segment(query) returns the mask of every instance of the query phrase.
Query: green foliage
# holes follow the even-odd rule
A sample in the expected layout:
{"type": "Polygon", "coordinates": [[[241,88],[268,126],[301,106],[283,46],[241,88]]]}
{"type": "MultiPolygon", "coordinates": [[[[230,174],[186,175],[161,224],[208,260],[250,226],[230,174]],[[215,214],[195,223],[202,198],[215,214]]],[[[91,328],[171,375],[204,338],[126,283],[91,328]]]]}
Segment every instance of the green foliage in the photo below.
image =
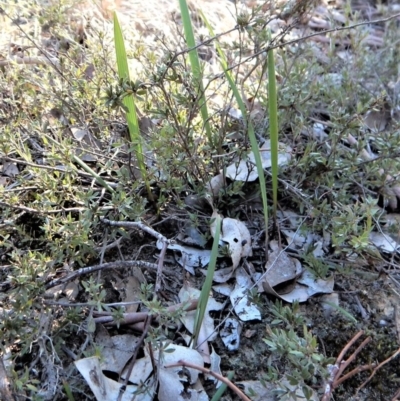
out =
{"type": "Polygon", "coordinates": [[[130,135],[130,139],[134,147],[136,157],[141,175],[144,180],[149,200],[153,201],[153,197],[147,177],[146,168],[145,164],[141,137],[136,107],[134,99],[134,92],[129,93],[130,89],[125,86],[124,83],[129,82],[130,75],[124,41],[120,25],[118,19],[117,15],[114,11],[114,36],[117,64],[119,77],[122,82],[122,86],[125,91],[124,96],[122,101],[126,115],[130,135]]]}
{"type": "MultiPolygon", "coordinates": [[[[244,101],[241,96],[237,85],[231,72],[229,71],[228,67],[227,57],[216,40],[216,46],[219,56],[220,63],[236,101],[238,103],[250,142],[252,151],[254,155],[259,178],[261,194],[262,198],[265,228],[267,229],[268,225],[268,210],[266,188],[264,173],[259,148],[252,121],[247,119],[247,113],[244,101]]],[[[274,188],[277,189],[277,138],[277,113],[275,113],[276,109],[276,91],[274,86],[272,86],[271,97],[271,106],[274,113],[273,118],[273,132],[271,132],[271,137],[276,146],[276,154],[273,148],[270,152],[274,154],[273,160],[274,166],[273,176],[274,188]]],[[[206,24],[212,36],[215,36],[211,26],[208,22],[203,13],[202,17],[206,24]]],[[[274,69],[273,57],[273,53],[271,50],[269,57],[272,61],[268,67],[269,70],[274,69]]],[[[238,25],[243,26],[246,22],[248,20],[242,17],[238,19],[238,25]]],[[[276,210],[276,196],[274,196],[275,212],[276,210]]]]}
{"type": "Polygon", "coordinates": [[[307,328],[304,317],[299,313],[299,304],[295,302],[291,305],[284,306],[278,301],[270,307],[270,311],[275,317],[270,326],[283,326],[283,328],[275,327],[267,327],[267,335],[264,340],[271,352],[270,360],[279,361],[285,365],[284,374],[276,369],[271,365],[267,373],[263,376],[263,380],[275,383],[278,387],[275,393],[279,400],[293,400],[297,399],[296,391],[302,389],[307,399],[311,399],[312,393],[311,388],[318,384],[328,377],[327,365],[334,363],[334,359],[326,357],[319,352],[317,339],[307,328]],[[292,387],[288,387],[282,379],[283,378],[288,381],[292,387]],[[298,329],[302,327],[302,334],[298,334],[298,329]]]}
{"type": "Polygon", "coordinates": [[[194,80],[194,85],[198,94],[200,109],[203,121],[203,124],[205,129],[209,144],[212,147],[214,143],[213,136],[210,125],[208,109],[203,82],[203,74],[197,50],[195,48],[196,44],[193,32],[192,24],[187,3],[187,0],[179,0],[179,2],[182,18],[185,38],[188,48],[191,49],[188,53],[194,80]]]}
{"type": "Polygon", "coordinates": [[[221,227],[221,220],[218,215],[211,223],[214,227],[215,232],[214,237],[210,260],[208,267],[205,281],[202,287],[195,318],[193,332],[193,343],[194,347],[198,346],[198,340],[206,309],[211,289],[213,282],[214,275],[218,254],[218,250],[220,237],[221,227]]]}
{"type": "Polygon", "coordinates": [[[278,198],[278,133],[279,129],[278,120],[278,112],[277,95],[274,54],[274,50],[270,49],[267,55],[268,85],[268,95],[269,117],[269,122],[271,146],[271,169],[272,175],[273,197],[273,212],[274,218],[276,218],[278,198]]]}
{"type": "MultiPolygon", "coordinates": [[[[0,150],[2,174],[0,186],[0,246],[2,265],[0,270],[2,319],[0,323],[3,356],[7,353],[19,369],[12,371],[14,388],[24,398],[37,399],[42,385],[31,369],[21,368],[20,360],[34,362],[41,351],[38,342],[43,336],[42,315],[51,317],[45,332],[54,344],[54,359],[63,359],[61,346],[93,341],[94,322],[90,311],[109,311],[110,290],[105,279],[93,274],[77,280],[80,306],[69,307],[47,304],[46,282],[98,261],[100,248],[116,240],[130,238],[129,246],[120,248],[123,254],[142,244],[138,235],[123,229],[106,230],[99,222],[102,217],[135,221],[170,218],[178,224],[189,222],[201,230],[205,244],[210,238],[206,227],[211,214],[205,207],[188,211],[184,202],[186,195],[204,196],[211,178],[251,150],[255,153],[260,180],[252,184],[230,180],[214,196],[213,203],[223,214],[249,220],[257,238],[278,235],[268,227],[268,198],[273,200],[273,208],[292,209],[307,217],[304,230],[329,237],[333,250],[330,256],[339,265],[344,261],[368,258],[377,253],[369,239],[371,231],[379,231],[386,213],[379,206],[397,202],[394,189],[398,183],[399,160],[398,156],[399,124],[395,118],[390,121],[391,127],[377,134],[365,127],[364,118],[368,111],[395,110],[398,100],[390,89],[399,77],[396,21],[386,22],[385,57],[379,57],[361,42],[367,31],[355,29],[331,37],[330,50],[322,63],[316,54],[313,42],[301,42],[288,46],[282,45],[290,30],[271,38],[266,27],[269,15],[260,8],[236,16],[241,42],[226,44],[221,37],[210,42],[217,52],[221,69],[219,74],[209,70],[207,63],[199,60],[196,38],[185,0],[180,1],[183,17],[186,52],[178,54],[164,43],[159,53],[152,53],[142,42],[133,48],[123,42],[121,29],[115,17],[115,35],[88,26],[84,46],[74,29],[71,0],[49,2],[48,7],[33,1],[9,2],[5,11],[33,23],[25,32],[30,36],[42,30],[58,43],[57,54],[59,65],[12,65],[0,67],[0,150]],[[258,150],[260,143],[269,135],[274,141],[272,181],[265,179],[258,150]],[[279,140],[293,148],[290,166],[276,169],[278,131],[279,140]],[[266,113],[261,123],[254,120],[241,92],[243,86],[266,113]],[[353,57],[343,61],[336,52],[341,37],[347,38],[353,57]],[[243,115],[239,122],[227,114],[232,98],[243,115]],[[144,73],[128,71],[128,57],[144,64],[144,73]],[[141,130],[142,119],[135,112],[140,109],[150,122],[150,128],[141,130]],[[86,133],[84,139],[73,136],[76,128],[86,133]],[[221,95],[224,104],[213,104],[215,94],[221,95]],[[17,170],[8,176],[6,162],[17,170]],[[246,83],[241,78],[255,66],[246,83]],[[358,140],[355,145],[348,142],[351,135],[358,140]],[[115,39],[117,58],[110,43],[115,39]],[[369,149],[375,156],[365,157],[369,149]],[[275,89],[275,76],[280,76],[275,89]]],[[[326,374],[327,359],[323,358],[296,302],[291,307],[277,303],[269,308],[273,319],[265,340],[272,354],[267,379],[279,384],[284,366],[287,380],[309,395],[309,387],[319,385],[326,374]]],[[[147,339],[157,350],[165,340],[171,341],[176,323],[185,310],[169,313],[164,304],[154,299],[154,289],[150,283],[142,286],[142,304],[159,317],[159,325],[151,330],[147,339]]],[[[203,289],[196,326],[198,334],[209,294],[217,256],[229,256],[229,247],[219,247],[216,235],[213,246],[213,257],[203,289]]],[[[328,278],[335,264],[316,258],[310,249],[304,251],[304,264],[318,278],[328,278]]],[[[83,397],[82,384],[69,372],[68,383],[58,385],[70,400],[83,397]]],[[[76,356],[102,354],[100,349],[81,350],[77,344],[76,356]]],[[[281,400],[293,396],[293,391],[282,384],[279,393],[281,400]]],[[[252,290],[251,299],[262,306],[264,295],[252,290]]],[[[112,309],[112,315],[117,322],[122,319],[123,308],[112,309]]],[[[352,274],[351,267],[344,263],[344,269],[336,268],[336,274],[352,274]]],[[[336,309],[354,323],[354,317],[344,309],[336,309]]],[[[398,225],[390,227],[391,235],[398,235],[398,225]]],[[[41,52],[34,48],[25,55],[36,56],[41,52]]],[[[122,26],[127,41],[130,26],[122,26]]],[[[54,301],[65,290],[57,289],[54,301]]],[[[347,9],[345,18],[355,18],[347,9]]],[[[205,21],[212,37],[213,28],[205,21]]],[[[31,37],[39,44],[41,38],[31,37]]]]}

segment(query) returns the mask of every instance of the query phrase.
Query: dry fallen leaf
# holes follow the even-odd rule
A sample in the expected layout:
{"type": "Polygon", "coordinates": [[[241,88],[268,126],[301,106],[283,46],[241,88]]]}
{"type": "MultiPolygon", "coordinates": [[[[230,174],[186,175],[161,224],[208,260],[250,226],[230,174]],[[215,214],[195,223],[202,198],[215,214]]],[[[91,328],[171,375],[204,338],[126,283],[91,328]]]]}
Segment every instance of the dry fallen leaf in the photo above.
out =
{"type": "Polygon", "coordinates": [[[248,294],[249,289],[254,285],[250,277],[243,268],[238,268],[236,271],[236,284],[234,289],[230,295],[230,299],[233,306],[236,314],[240,320],[244,321],[257,320],[261,320],[261,313],[259,309],[255,303],[251,302],[247,294],[248,294]]]}
{"type": "MultiPolygon", "coordinates": [[[[237,161],[226,168],[226,177],[227,177],[235,181],[243,181],[248,182],[255,181],[258,177],[254,153],[250,152],[242,159],[237,161]]],[[[271,167],[271,146],[269,140],[267,140],[260,149],[260,153],[263,167],[265,169],[271,167]]],[[[286,164],[290,161],[292,149],[284,144],[279,143],[278,160],[278,165],[281,166],[286,164]]]]}
{"type": "MultiPolygon", "coordinates": [[[[100,362],[98,357],[89,357],[74,362],[75,366],[84,378],[95,396],[97,401],[115,401],[118,397],[122,387],[123,387],[123,383],[119,383],[105,376],[100,366],[100,362]]],[[[138,401],[152,401],[155,394],[156,387],[154,378],[152,379],[146,383],[145,382],[147,391],[144,393],[136,394],[139,389],[139,386],[131,385],[126,386],[122,396],[121,401],[129,401],[133,398],[138,401]]]]}

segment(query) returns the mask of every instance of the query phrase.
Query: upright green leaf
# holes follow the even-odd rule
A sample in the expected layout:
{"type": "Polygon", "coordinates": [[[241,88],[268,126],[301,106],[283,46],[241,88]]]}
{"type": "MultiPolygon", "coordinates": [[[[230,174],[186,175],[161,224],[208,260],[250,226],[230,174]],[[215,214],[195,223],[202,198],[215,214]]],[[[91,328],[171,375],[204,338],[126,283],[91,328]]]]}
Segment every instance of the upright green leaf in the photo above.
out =
{"type": "MultiPolygon", "coordinates": [[[[219,60],[232,91],[241,111],[244,123],[247,129],[252,151],[255,158],[258,175],[259,176],[260,190],[262,198],[266,236],[268,232],[268,209],[265,178],[259,147],[256,137],[253,124],[250,120],[247,120],[247,114],[246,107],[241,96],[231,72],[228,68],[229,68],[226,56],[218,42],[219,41],[215,41],[216,48],[219,55],[219,60]]],[[[203,13],[200,11],[202,18],[208,29],[211,36],[215,36],[214,31],[203,13]]]]}
{"type": "Polygon", "coordinates": [[[267,54],[268,60],[268,93],[269,115],[270,134],[271,154],[271,168],[272,176],[273,198],[273,213],[276,218],[277,206],[278,180],[278,116],[277,99],[276,80],[275,71],[274,54],[272,49],[270,49],[267,54]]]}
{"type": "Polygon", "coordinates": [[[200,298],[197,308],[195,321],[194,325],[193,336],[193,340],[194,346],[198,345],[197,343],[201,327],[204,317],[212,285],[218,254],[218,248],[220,235],[221,225],[221,220],[219,216],[216,217],[215,226],[216,226],[213,244],[211,254],[210,261],[208,266],[206,278],[203,286],[201,291],[200,298]]]}
{"type": "Polygon", "coordinates": [[[196,45],[191,21],[189,11],[186,0],[179,0],[183,24],[184,30],[185,40],[188,48],[192,49],[189,52],[189,58],[195,83],[198,89],[198,95],[201,115],[210,147],[213,145],[213,140],[211,128],[209,122],[209,117],[207,105],[204,90],[202,71],[198,54],[197,49],[194,49],[196,45]]]}
{"type": "MultiPolygon", "coordinates": [[[[127,110],[126,116],[131,142],[134,148],[137,161],[142,177],[145,183],[149,199],[152,200],[153,198],[147,177],[142,145],[142,141],[133,94],[124,97],[123,103],[127,110]]],[[[118,73],[120,79],[125,81],[130,79],[129,69],[124,40],[118,18],[116,13],[114,11],[114,38],[116,54],[118,73]]]]}

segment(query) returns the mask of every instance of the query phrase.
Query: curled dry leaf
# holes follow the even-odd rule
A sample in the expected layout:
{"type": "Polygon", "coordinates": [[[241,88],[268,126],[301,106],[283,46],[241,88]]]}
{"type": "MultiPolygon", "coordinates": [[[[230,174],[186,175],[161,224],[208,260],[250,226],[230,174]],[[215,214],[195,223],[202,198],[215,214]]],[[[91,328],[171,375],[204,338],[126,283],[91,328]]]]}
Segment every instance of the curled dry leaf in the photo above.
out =
{"type": "MultiPolygon", "coordinates": [[[[290,383],[287,378],[284,377],[280,382],[281,386],[272,383],[264,381],[261,385],[260,381],[251,380],[239,382],[235,383],[242,386],[247,394],[252,394],[252,401],[276,401],[276,391],[281,387],[286,388],[294,392],[295,390],[295,398],[289,398],[295,400],[306,400],[306,397],[303,390],[302,391],[302,386],[295,386],[290,383]]],[[[309,401],[318,401],[318,396],[315,391],[310,389],[312,391],[312,395],[309,401]]]]}
{"type": "MultiPolygon", "coordinates": [[[[129,334],[110,336],[107,330],[101,325],[96,325],[96,334],[95,341],[97,346],[101,347],[102,351],[102,357],[100,363],[101,369],[113,372],[121,372],[131,357],[134,350],[138,342],[138,338],[129,334]]],[[[148,375],[144,378],[141,377],[141,380],[147,380],[148,375]]],[[[138,384],[134,381],[132,382],[138,384]]],[[[149,373],[150,375],[151,369],[149,373]]]]}
{"type": "MultiPolygon", "coordinates": [[[[198,268],[207,266],[210,260],[211,254],[211,250],[204,250],[192,247],[172,243],[168,245],[168,249],[173,250],[179,252],[179,255],[177,255],[177,260],[180,265],[186,270],[193,275],[195,274],[195,268],[198,268]]],[[[158,240],[157,245],[158,249],[162,249],[163,243],[158,240]]]]}
{"type": "Polygon", "coordinates": [[[275,241],[271,241],[270,245],[272,250],[265,268],[266,272],[263,276],[262,282],[258,284],[260,291],[265,290],[265,285],[272,288],[287,282],[292,281],[298,277],[299,277],[302,271],[302,266],[298,260],[290,257],[288,255],[284,250],[280,249],[278,245],[275,241]]]}
{"type": "MultiPolygon", "coordinates": [[[[89,357],[74,362],[78,370],[84,378],[95,396],[97,401],[115,401],[118,397],[122,387],[123,387],[123,383],[119,383],[105,376],[101,368],[99,358],[97,357],[89,357]]],[[[145,383],[147,392],[136,394],[139,389],[139,386],[130,384],[126,387],[121,399],[123,401],[128,401],[134,398],[138,401],[150,401],[154,398],[156,387],[154,378],[145,383]]]]}
{"type": "Polygon", "coordinates": [[[206,188],[207,192],[211,194],[214,198],[218,196],[220,190],[225,187],[226,184],[225,179],[223,173],[220,173],[212,178],[206,185],[206,188]]]}
{"type": "Polygon", "coordinates": [[[334,279],[331,277],[325,280],[317,279],[308,271],[303,271],[301,264],[298,260],[288,256],[285,251],[279,249],[276,243],[272,241],[271,246],[273,250],[269,257],[269,260],[266,266],[267,272],[262,276],[258,287],[260,292],[265,292],[288,302],[293,302],[295,301],[304,302],[310,297],[318,293],[329,293],[333,291],[334,279]]]}
{"type": "Polygon", "coordinates": [[[216,218],[219,217],[222,221],[222,229],[220,239],[220,244],[222,245],[227,244],[229,248],[230,256],[232,260],[232,267],[217,270],[214,275],[214,281],[221,283],[225,282],[231,278],[233,273],[238,266],[242,258],[245,257],[252,256],[251,237],[249,230],[244,223],[236,219],[230,218],[223,218],[215,211],[212,216],[212,222],[210,228],[211,233],[214,238],[215,234],[215,228],[216,218]]]}
{"type": "Polygon", "coordinates": [[[387,234],[385,234],[381,232],[371,232],[369,236],[370,241],[381,251],[391,253],[399,250],[400,245],[387,234]]]}
{"type": "MultiPolygon", "coordinates": [[[[217,335],[214,324],[214,320],[212,319],[209,313],[211,311],[221,310],[225,306],[214,299],[215,298],[209,297],[204,317],[202,326],[204,326],[204,334],[209,342],[215,339],[217,335]]],[[[179,298],[182,303],[191,299],[199,299],[201,291],[191,287],[187,286],[183,286],[179,293],[179,298]]],[[[193,333],[194,324],[196,315],[196,311],[185,312],[186,313],[182,319],[182,321],[186,328],[190,333],[193,333]]]]}
{"type": "Polygon", "coordinates": [[[18,175],[19,174],[19,170],[17,164],[13,162],[7,162],[7,161],[3,163],[2,170],[2,174],[9,177],[14,177],[18,175]]]}
{"type": "MultiPolygon", "coordinates": [[[[184,401],[189,399],[195,401],[208,401],[208,396],[198,381],[199,377],[199,372],[195,369],[188,367],[184,367],[179,366],[177,367],[166,368],[162,367],[159,371],[159,388],[158,397],[159,401],[184,401]]],[[[199,352],[190,348],[171,344],[166,347],[162,353],[161,358],[163,366],[176,363],[181,360],[200,366],[204,366],[203,359],[199,352]]],[[[156,360],[161,359],[158,352],[154,354],[156,360]]]]}
{"type": "Polygon", "coordinates": [[[132,313],[137,312],[140,301],[141,289],[141,284],[145,281],[140,281],[137,277],[133,276],[129,276],[121,280],[116,274],[114,277],[115,281],[114,288],[118,291],[120,295],[121,301],[126,303],[137,302],[133,304],[129,304],[125,306],[125,313],[132,313]]]}
{"type": "Polygon", "coordinates": [[[278,211],[279,222],[281,227],[286,227],[281,229],[281,231],[285,236],[288,243],[288,247],[291,249],[300,250],[310,249],[310,247],[313,247],[313,255],[317,258],[325,255],[324,249],[330,245],[330,236],[326,235],[324,238],[317,234],[312,233],[307,226],[303,226],[304,218],[294,212],[289,210],[284,211],[278,211]]]}

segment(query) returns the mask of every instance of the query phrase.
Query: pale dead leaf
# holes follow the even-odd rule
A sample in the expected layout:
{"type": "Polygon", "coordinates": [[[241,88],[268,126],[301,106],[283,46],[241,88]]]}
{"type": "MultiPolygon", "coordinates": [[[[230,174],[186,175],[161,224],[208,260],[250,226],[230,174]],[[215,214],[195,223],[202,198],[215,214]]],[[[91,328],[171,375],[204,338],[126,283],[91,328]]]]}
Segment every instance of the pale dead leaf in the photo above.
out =
{"type": "Polygon", "coordinates": [[[220,336],[226,348],[230,351],[234,351],[239,349],[240,343],[240,336],[242,329],[242,325],[237,319],[231,318],[226,318],[224,325],[220,331],[220,336]]]}
{"type": "MultiPolygon", "coordinates": [[[[84,378],[95,396],[97,401],[115,401],[118,397],[122,387],[123,387],[123,383],[119,383],[105,376],[102,371],[98,357],[89,357],[74,362],[75,366],[84,378]]],[[[130,385],[126,386],[122,396],[121,401],[130,401],[134,398],[138,401],[152,401],[155,394],[155,385],[154,380],[147,383],[146,384],[147,391],[144,393],[136,394],[139,388],[138,386],[130,385]]]]}
{"type": "MultiPolygon", "coordinates": [[[[212,351],[210,357],[211,360],[210,365],[211,363],[210,369],[211,371],[219,374],[222,375],[221,367],[220,366],[221,362],[221,358],[216,352],[212,346],[211,345],[211,349],[212,351]]],[[[219,386],[223,383],[219,381],[212,375],[207,375],[206,378],[211,381],[216,382],[216,388],[221,387],[219,386]]]]}
{"type": "Polygon", "coordinates": [[[19,170],[16,163],[14,162],[9,162],[5,161],[3,164],[2,169],[2,174],[9,177],[14,177],[18,175],[19,174],[19,170]]]}
{"type": "MultiPolygon", "coordinates": [[[[235,181],[244,181],[248,182],[255,181],[258,177],[254,153],[250,152],[242,159],[237,161],[226,168],[226,176],[235,181]]],[[[262,163],[264,169],[271,167],[271,147],[270,142],[268,139],[260,149],[260,152],[262,163]]],[[[279,143],[278,156],[278,165],[281,166],[286,164],[290,161],[292,149],[284,144],[279,143]]]]}
{"type": "Polygon", "coordinates": [[[268,287],[272,288],[280,284],[293,280],[299,276],[302,271],[302,267],[299,261],[296,259],[289,257],[286,252],[280,249],[275,242],[271,241],[270,245],[273,250],[273,252],[269,255],[269,259],[265,267],[266,271],[264,275],[261,283],[259,283],[259,287],[260,291],[262,289],[260,285],[264,286],[264,283],[268,283],[268,287]]]}
{"type": "Polygon", "coordinates": [[[385,234],[380,232],[371,232],[369,236],[370,241],[381,251],[391,253],[397,251],[398,251],[400,245],[388,235],[385,234]]]}
{"type": "Polygon", "coordinates": [[[66,295],[69,301],[74,301],[76,298],[79,292],[79,287],[77,283],[75,282],[71,282],[67,284],[64,290],[64,292],[66,295]]]}
{"type": "Polygon", "coordinates": [[[127,303],[136,302],[135,304],[130,304],[125,306],[125,313],[135,313],[138,309],[141,298],[141,286],[142,282],[138,278],[134,276],[129,276],[121,280],[119,277],[115,276],[116,283],[115,281],[114,287],[119,293],[122,301],[127,303]]]}
{"type": "Polygon", "coordinates": [[[221,189],[225,187],[226,183],[225,182],[224,175],[221,173],[213,177],[206,185],[206,189],[213,197],[213,198],[217,197],[221,189]]]}
{"type": "MultiPolygon", "coordinates": [[[[195,385],[199,377],[199,372],[195,369],[188,367],[184,368],[180,366],[167,368],[163,366],[176,363],[181,360],[203,367],[204,365],[203,359],[199,352],[193,349],[173,344],[169,344],[165,349],[166,352],[162,352],[162,366],[159,372],[159,388],[158,397],[160,401],[169,401],[173,400],[180,401],[185,401],[188,399],[196,401],[205,401],[209,399],[204,390],[200,390],[187,385],[195,385]]],[[[158,350],[155,354],[156,361],[160,359],[158,350]]]]}
{"type": "Polygon", "coordinates": [[[229,244],[229,249],[234,269],[238,266],[242,257],[252,256],[251,240],[251,236],[249,231],[244,223],[236,219],[228,218],[224,218],[222,222],[222,231],[221,240],[229,244]]]}
{"type": "MultiPolygon", "coordinates": [[[[225,306],[214,299],[215,298],[209,297],[203,321],[203,325],[205,328],[205,335],[210,342],[215,339],[217,335],[215,328],[213,319],[208,312],[220,310],[225,306]]],[[[181,302],[184,302],[193,299],[199,299],[201,291],[191,287],[187,286],[183,286],[178,295],[181,302]]],[[[186,313],[182,319],[181,319],[187,330],[191,333],[193,333],[195,319],[196,315],[196,311],[185,312],[186,313]]]]}
{"type": "Polygon", "coordinates": [[[253,282],[249,276],[242,267],[236,270],[236,283],[235,288],[230,295],[230,299],[233,306],[236,314],[240,320],[244,321],[255,320],[261,320],[261,314],[259,309],[256,304],[250,301],[248,294],[249,289],[253,286],[253,282]]]}
{"type": "MultiPolygon", "coordinates": [[[[110,336],[107,330],[101,325],[97,325],[96,330],[96,335],[95,339],[96,345],[100,346],[102,350],[102,357],[100,365],[102,369],[114,372],[121,372],[132,355],[138,343],[138,338],[130,334],[110,336]]],[[[147,377],[143,379],[143,381],[147,379],[147,377]]]]}
{"type": "Polygon", "coordinates": [[[75,127],[71,127],[71,131],[73,136],[77,141],[81,141],[88,133],[89,132],[85,129],[80,129],[75,127]]]}
{"type": "MultiPolygon", "coordinates": [[[[171,243],[168,245],[168,249],[173,250],[179,252],[180,255],[177,254],[176,258],[179,264],[186,270],[193,275],[195,275],[195,268],[199,268],[207,266],[210,260],[211,255],[211,251],[182,245],[175,243],[171,243]]],[[[158,241],[157,246],[160,250],[163,245],[162,241],[158,241]]]]}

